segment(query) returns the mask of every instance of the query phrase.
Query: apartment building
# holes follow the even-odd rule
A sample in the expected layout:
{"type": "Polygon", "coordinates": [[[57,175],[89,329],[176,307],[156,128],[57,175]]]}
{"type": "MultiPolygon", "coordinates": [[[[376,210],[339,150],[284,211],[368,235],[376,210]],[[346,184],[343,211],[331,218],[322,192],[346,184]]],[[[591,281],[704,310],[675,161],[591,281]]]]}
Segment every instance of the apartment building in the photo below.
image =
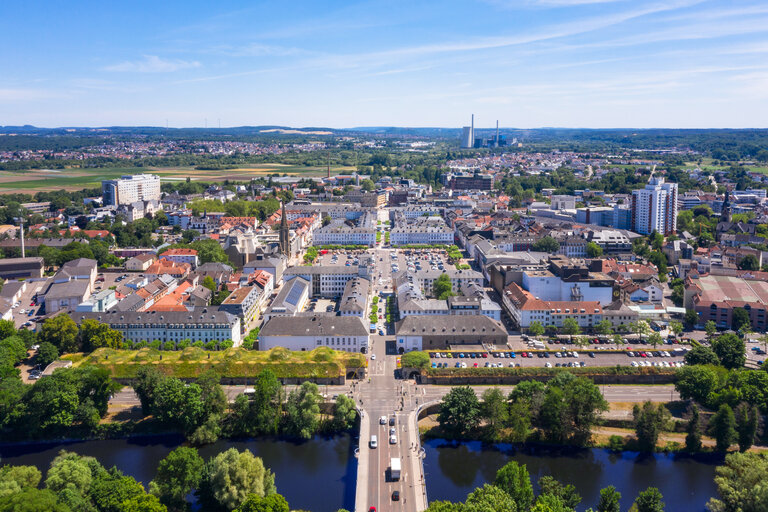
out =
{"type": "Polygon", "coordinates": [[[633,231],[645,235],[657,232],[665,236],[675,234],[678,211],[678,185],[674,183],[666,183],[662,177],[652,177],[644,189],[633,190],[632,195],[631,211],[633,231]]]}
{"type": "Polygon", "coordinates": [[[109,325],[111,329],[119,330],[126,340],[150,342],[156,340],[177,342],[185,340],[206,342],[232,340],[235,346],[239,346],[242,340],[241,335],[241,320],[236,316],[214,308],[204,308],[196,312],[167,311],[157,311],[143,312],[110,310],[106,312],[76,312],[71,315],[74,321],[79,324],[85,319],[93,319],[109,325]]]}
{"type": "Polygon", "coordinates": [[[161,196],[160,181],[160,177],[156,175],[146,174],[140,174],[136,175],[127,175],[115,180],[106,180],[102,181],[102,188],[103,204],[116,206],[127,205],[140,201],[159,201],[161,196]]]}

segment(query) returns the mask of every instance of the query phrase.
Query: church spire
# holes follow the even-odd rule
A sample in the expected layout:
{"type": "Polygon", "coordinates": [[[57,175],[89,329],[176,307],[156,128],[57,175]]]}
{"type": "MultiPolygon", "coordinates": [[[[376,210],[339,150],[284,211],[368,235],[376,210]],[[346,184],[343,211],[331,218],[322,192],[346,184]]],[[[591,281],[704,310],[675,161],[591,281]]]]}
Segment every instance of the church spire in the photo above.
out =
{"type": "Polygon", "coordinates": [[[289,228],[287,222],[287,216],[285,208],[285,204],[283,201],[281,211],[281,218],[279,232],[279,240],[280,250],[286,257],[290,259],[291,255],[290,241],[290,237],[289,228]]]}

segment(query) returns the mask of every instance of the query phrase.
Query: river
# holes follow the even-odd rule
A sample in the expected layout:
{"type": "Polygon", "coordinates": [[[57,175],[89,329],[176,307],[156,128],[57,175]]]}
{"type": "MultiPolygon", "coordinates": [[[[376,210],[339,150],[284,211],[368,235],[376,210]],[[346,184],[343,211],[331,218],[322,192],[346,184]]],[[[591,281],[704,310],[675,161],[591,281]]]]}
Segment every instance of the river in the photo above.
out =
{"type": "MultiPolygon", "coordinates": [[[[356,475],[356,460],[353,453],[355,443],[348,434],[329,437],[317,437],[308,442],[294,442],[280,439],[234,440],[225,440],[200,448],[200,455],[206,459],[233,446],[239,450],[249,449],[264,460],[265,466],[274,471],[277,489],[288,501],[292,509],[303,509],[315,512],[334,512],[341,507],[353,510],[355,497],[356,475]]],[[[181,445],[183,440],[180,436],[165,435],[112,440],[84,441],[61,443],[40,443],[0,445],[0,454],[2,464],[37,466],[44,474],[54,457],[63,449],[94,457],[107,468],[115,466],[126,474],[131,475],[146,486],[155,475],[158,464],[170,451],[181,445]]]]}
{"type": "MultiPolygon", "coordinates": [[[[508,444],[484,445],[479,442],[452,443],[444,440],[429,440],[424,445],[426,456],[424,463],[428,499],[462,501],[473,489],[493,480],[498,469],[511,460],[526,464],[534,483],[542,476],[551,475],[562,482],[575,485],[583,500],[578,510],[596,506],[601,488],[613,485],[622,493],[622,510],[627,510],[638,493],[651,485],[660,488],[669,511],[703,512],[706,501],[717,493],[713,480],[719,457],[694,458],[682,455],[662,454],[615,453],[602,449],[575,449],[532,446],[523,449],[508,444]]],[[[334,512],[339,508],[354,509],[356,477],[355,441],[348,435],[317,437],[308,442],[294,442],[280,439],[226,440],[200,448],[200,455],[206,459],[231,447],[241,450],[248,449],[264,460],[266,466],[275,473],[278,492],[284,495],[293,509],[303,509],[315,512],[334,512]]],[[[154,476],[159,461],[183,442],[181,436],[165,435],[112,440],[0,445],[2,464],[35,465],[44,472],[61,449],[95,457],[106,467],[115,466],[147,485],[154,476]]]]}
{"type": "Polygon", "coordinates": [[[452,443],[444,440],[428,440],[424,445],[426,456],[424,463],[427,486],[427,496],[430,501],[437,500],[464,501],[467,495],[476,488],[493,481],[496,471],[511,460],[526,465],[535,485],[540,476],[550,475],[565,484],[573,484],[583,499],[577,511],[597,506],[600,489],[612,485],[622,494],[621,509],[628,510],[638,493],[650,486],[658,487],[663,495],[667,510],[678,512],[703,512],[710,497],[717,495],[714,479],[715,469],[723,460],[717,456],[690,457],[686,455],[664,454],[641,454],[634,452],[613,453],[604,449],[582,449],[535,446],[522,448],[507,444],[485,445],[479,442],[452,443]]]}

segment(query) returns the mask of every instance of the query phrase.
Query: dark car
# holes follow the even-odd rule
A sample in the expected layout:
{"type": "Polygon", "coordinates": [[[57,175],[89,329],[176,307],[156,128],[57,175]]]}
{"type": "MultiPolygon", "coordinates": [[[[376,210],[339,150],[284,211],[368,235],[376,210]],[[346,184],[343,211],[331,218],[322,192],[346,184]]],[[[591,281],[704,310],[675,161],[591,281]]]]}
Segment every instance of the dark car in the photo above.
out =
{"type": "Polygon", "coordinates": [[[398,501],[400,500],[400,496],[399,491],[394,491],[392,494],[392,501],[398,501]]]}

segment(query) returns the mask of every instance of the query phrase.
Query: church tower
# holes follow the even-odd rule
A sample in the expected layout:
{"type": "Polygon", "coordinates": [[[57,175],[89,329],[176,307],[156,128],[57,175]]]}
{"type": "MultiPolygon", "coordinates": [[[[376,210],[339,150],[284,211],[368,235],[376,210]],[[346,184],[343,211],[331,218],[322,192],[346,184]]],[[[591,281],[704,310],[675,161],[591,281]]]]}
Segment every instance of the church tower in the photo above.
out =
{"type": "Polygon", "coordinates": [[[281,253],[285,255],[289,260],[291,256],[290,240],[290,236],[289,229],[287,221],[287,216],[284,201],[282,206],[280,226],[279,229],[279,241],[280,249],[281,253]]]}
{"type": "Polygon", "coordinates": [[[726,188],[725,193],[724,201],[722,206],[721,215],[721,222],[732,222],[732,211],[730,201],[728,188],[726,188]]]}

